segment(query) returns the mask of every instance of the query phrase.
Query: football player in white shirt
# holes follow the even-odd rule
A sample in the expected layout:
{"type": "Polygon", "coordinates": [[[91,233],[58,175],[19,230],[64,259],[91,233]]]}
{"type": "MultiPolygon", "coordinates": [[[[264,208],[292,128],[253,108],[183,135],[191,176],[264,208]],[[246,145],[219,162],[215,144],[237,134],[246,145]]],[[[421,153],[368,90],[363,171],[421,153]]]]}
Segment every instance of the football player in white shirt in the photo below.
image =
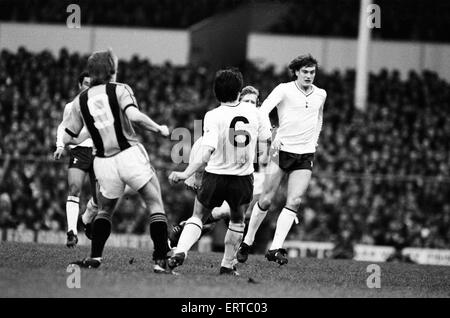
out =
{"type": "MultiPolygon", "coordinates": [[[[90,181],[92,198],[88,201],[86,211],[83,215],[83,224],[86,221],[90,222],[86,217],[91,216],[91,220],[98,210],[96,195],[96,187],[95,176],[93,170],[93,143],[85,126],[81,134],[76,138],[74,138],[69,146],[69,154],[70,156],[68,174],[68,185],[69,191],[66,204],[67,230],[67,239],[66,243],[67,247],[71,248],[75,247],[78,242],[77,231],[77,224],[79,213],[79,204],[81,191],[86,175],[89,175],[90,181]]],[[[53,157],[58,161],[61,157],[65,148],[62,141],[64,133],[63,123],[69,116],[73,103],[71,102],[65,105],[63,116],[63,120],[57,129],[56,150],[53,157]]],[[[78,85],[80,92],[88,88],[90,84],[90,78],[87,72],[82,72],[79,77],[78,81],[78,85]]],[[[89,227],[86,227],[86,234],[89,238],[89,227]]]]}
{"type": "Polygon", "coordinates": [[[183,264],[188,251],[200,237],[204,222],[215,207],[219,207],[226,200],[230,207],[230,223],[224,240],[225,248],[220,270],[220,274],[238,275],[235,266],[237,249],[242,239],[244,230],[244,215],[252,199],[253,189],[253,164],[258,140],[263,144],[271,137],[270,126],[266,126],[258,109],[250,104],[238,102],[243,80],[240,71],[230,69],[217,72],[214,84],[214,93],[221,105],[206,114],[204,120],[204,133],[201,147],[198,152],[202,160],[195,159],[183,172],[172,172],[169,179],[172,184],[185,180],[207,163],[202,180],[202,185],[197,194],[194,205],[193,216],[187,220],[181,235],[173,256],[169,258],[168,265],[172,269],[183,264]]]}
{"type": "Polygon", "coordinates": [[[242,262],[247,261],[249,250],[254,241],[255,234],[266,215],[275,194],[283,177],[288,173],[287,195],[286,204],[279,215],[273,240],[271,246],[265,256],[270,261],[274,261],[281,265],[287,264],[288,260],[286,250],[282,248],[284,242],[294,222],[298,222],[297,215],[302,198],[305,193],[311,178],[314,156],[323,120],[323,109],[327,94],[324,90],[319,88],[313,84],[317,69],[318,63],[311,55],[305,55],[295,58],[288,66],[295,78],[292,82],[279,84],[270,94],[262,104],[261,109],[267,121],[270,111],[277,107],[279,122],[279,128],[276,136],[272,143],[273,152],[267,171],[263,192],[253,209],[247,233],[237,253],[237,261],[242,262]]]}
{"type": "MultiPolygon", "coordinates": [[[[264,154],[262,152],[257,164],[255,162],[254,183],[253,198],[245,214],[245,219],[248,220],[251,214],[252,209],[254,205],[258,201],[259,197],[262,192],[262,188],[265,175],[264,171],[267,164],[267,150],[264,154]]],[[[216,223],[222,219],[229,220],[230,216],[230,208],[227,202],[225,200],[222,205],[213,209],[210,215],[203,225],[202,236],[211,231],[216,223]]],[[[244,103],[248,103],[257,107],[258,105],[259,92],[254,86],[247,86],[242,89],[240,96],[240,102],[244,103]]],[[[203,171],[200,170],[184,181],[187,188],[196,191],[201,187],[201,182],[203,171]]],[[[172,248],[178,244],[179,237],[186,221],[182,221],[178,225],[174,226],[170,234],[170,239],[172,248]]],[[[193,144],[188,162],[195,160],[196,156],[200,149],[203,137],[201,137],[193,144]]]]}

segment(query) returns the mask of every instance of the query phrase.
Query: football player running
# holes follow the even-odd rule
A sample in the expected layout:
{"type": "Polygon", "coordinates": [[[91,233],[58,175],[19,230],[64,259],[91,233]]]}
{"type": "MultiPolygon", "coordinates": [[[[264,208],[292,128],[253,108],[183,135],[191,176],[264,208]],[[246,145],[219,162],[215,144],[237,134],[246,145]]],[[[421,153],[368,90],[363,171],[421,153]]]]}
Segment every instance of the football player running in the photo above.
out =
{"type": "Polygon", "coordinates": [[[274,261],[281,265],[287,264],[288,260],[286,250],[282,248],[284,242],[294,222],[298,222],[297,215],[302,198],[305,193],[311,178],[314,156],[323,121],[323,109],[327,94],[325,90],[321,89],[313,84],[318,65],[317,61],[310,55],[304,55],[296,58],[289,64],[289,68],[296,79],[290,82],[279,84],[270,94],[261,106],[261,110],[268,122],[270,112],[277,106],[279,126],[276,136],[272,143],[273,152],[268,166],[262,194],[253,209],[249,224],[247,233],[237,253],[237,260],[242,263],[247,260],[250,248],[253,244],[256,232],[265,217],[283,177],[288,174],[286,204],[279,215],[273,240],[271,245],[265,256],[270,261],[274,261]]]}
{"type": "Polygon", "coordinates": [[[244,215],[252,199],[253,191],[253,164],[258,140],[264,144],[271,137],[270,126],[266,126],[256,107],[239,101],[239,97],[243,82],[242,75],[239,71],[232,69],[217,71],[214,83],[214,93],[220,105],[206,114],[204,120],[204,133],[202,143],[198,152],[202,160],[192,160],[184,172],[172,172],[169,177],[169,181],[173,184],[187,179],[206,165],[201,184],[195,199],[193,215],[186,222],[173,256],[169,258],[168,265],[172,269],[183,264],[188,252],[200,237],[203,225],[213,209],[222,205],[225,200],[230,208],[230,221],[225,237],[225,249],[223,258],[221,263],[220,274],[238,275],[236,268],[236,251],[242,239],[244,230],[244,215]]]}
{"type": "Polygon", "coordinates": [[[155,263],[154,268],[155,273],[167,273],[167,254],[170,250],[168,240],[167,220],[161,196],[160,186],[155,171],[151,165],[145,148],[139,143],[132,124],[137,125],[148,131],[156,132],[164,136],[169,136],[169,130],[167,126],[156,123],[140,111],[132,90],[128,85],[115,82],[117,73],[118,60],[111,50],[95,52],[88,58],[88,70],[91,77],[91,84],[89,89],[82,92],[75,100],[68,120],[64,125],[66,133],[63,138],[63,143],[67,143],[71,137],[77,137],[85,124],[95,146],[94,171],[100,187],[98,195],[99,205],[99,211],[93,222],[91,252],[90,257],[71,263],[80,267],[95,268],[101,266],[104,247],[111,232],[111,221],[115,206],[119,197],[124,193],[125,184],[129,186],[140,194],[145,203],[150,216],[150,235],[154,245],[153,258],[155,263]]]}
{"type": "MultiPolygon", "coordinates": [[[[78,242],[77,229],[77,225],[79,213],[79,204],[81,191],[86,175],[89,175],[92,198],[88,201],[85,213],[83,215],[83,223],[88,224],[97,213],[98,208],[97,206],[96,187],[95,176],[93,170],[93,143],[86,128],[84,126],[78,138],[73,138],[70,142],[69,149],[70,158],[68,172],[68,185],[69,191],[66,204],[67,230],[67,239],[66,243],[67,247],[71,248],[75,247],[78,242]]],[[[54,159],[59,161],[66,147],[62,141],[64,133],[63,123],[68,117],[72,109],[73,101],[65,105],[62,123],[57,127],[56,150],[54,153],[54,159]]],[[[81,92],[89,88],[90,82],[90,78],[87,72],[82,72],[79,77],[78,82],[79,91],[81,92]]],[[[88,237],[90,236],[89,227],[86,225],[85,230],[88,237]]]]}
{"type": "MultiPolygon", "coordinates": [[[[257,202],[262,191],[262,186],[265,176],[264,171],[267,164],[267,151],[263,152],[259,151],[260,155],[258,162],[254,164],[255,171],[253,175],[254,177],[254,184],[253,197],[245,215],[245,220],[249,220],[253,206],[257,202]]],[[[225,200],[222,205],[213,209],[210,215],[204,223],[201,235],[202,236],[212,230],[217,222],[223,219],[228,223],[230,218],[230,208],[227,202],[225,200]]],[[[258,108],[259,91],[254,86],[247,86],[242,89],[239,100],[243,103],[248,103],[258,108]]],[[[204,169],[201,169],[183,182],[187,188],[193,190],[195,193],[201,186],[201,181],[204,169]]],[[[186,222],[187,221],[183,221],[173,227],[169,235],[171,246],[173,248],[177,246],[179,238],[186,222]]],[[[190,153],[189,162],[196,160],[201,160],[201,156],[198,156],[202,143],[203,137],[200,137],[193,145],[190,153]]]]}

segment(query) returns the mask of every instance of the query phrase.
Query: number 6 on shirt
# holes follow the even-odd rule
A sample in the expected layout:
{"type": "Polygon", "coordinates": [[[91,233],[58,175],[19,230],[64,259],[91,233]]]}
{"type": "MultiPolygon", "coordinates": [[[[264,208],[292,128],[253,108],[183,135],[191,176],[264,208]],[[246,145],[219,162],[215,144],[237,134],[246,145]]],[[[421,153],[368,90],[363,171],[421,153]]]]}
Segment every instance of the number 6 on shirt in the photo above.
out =
{"type": "Polygon", "coordinates": [[[242,116],[238,116],[233,118],[230,124],[229,135],[229,137],[230,143],[239,148],[246,147],[250,142],[250,133],[247,131],[242,129],[236,130],[236,125],[239,121],[245,124],[249,124],[249,120],[246,117],[242,116]],[[242,139],[243,138],[238,138],[238,140],[235,139],[240,136],[245,136],[245,141],[241,141],[242,139]]]}

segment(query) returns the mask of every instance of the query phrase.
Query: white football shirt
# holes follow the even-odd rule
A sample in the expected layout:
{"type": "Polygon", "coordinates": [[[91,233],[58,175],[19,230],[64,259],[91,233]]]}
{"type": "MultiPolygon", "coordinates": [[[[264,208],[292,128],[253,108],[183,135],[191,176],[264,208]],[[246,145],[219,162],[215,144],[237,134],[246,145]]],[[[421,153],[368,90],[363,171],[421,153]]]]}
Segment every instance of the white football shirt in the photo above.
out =
{"type": "MultiPolygon", "coordinates": [[[[70,102],[65,105],[63,116],[63,120],[57,129],[57,135],[56,146],[64,146],[64,145],[62,141],[65,131],[63,123],[67,120],[72,110],[73,102],[70,102]]],[[[69,148],[72,149],[79,146],[82,147],[93,147],[93,142],[91,138],[89,138],[76,145],[69,145],[69,148]]],[[[83,126],[82,131],[82,133],[88,132],[86,126],[83,126]]],[[[76,142],[76,137],[75,140],[76,142]]]]}
{"type": "Polygon", "coordinates": [[[265,120],[269,122],[269,114],[273,108],[277,107],[279,122],[279,128],[276,134],[282,143],[281,150],[288,152],[300,154],[315,152],[323,120],[323,109],[327,94],[325,90],[321,89],[312,84],[312,90],[307,94],[298,87],[295,81],[279,84],[264,101],[261,107],[261,111],[265,114],[265,120]]]}
{"type": "Polygon", "coordinates": [[[268,140],[271,136],[270,126],[263,120],[262,115],[254,104],[241,102],[235,106],[220,106],[206,113],[204,120],[204,132],[202,144],[215,148],[205,169],[207,172],[222,175],[230,175],[243,176],[252,174],[254,170],[253,164],[255,159],[257,140],[268,140]]]}

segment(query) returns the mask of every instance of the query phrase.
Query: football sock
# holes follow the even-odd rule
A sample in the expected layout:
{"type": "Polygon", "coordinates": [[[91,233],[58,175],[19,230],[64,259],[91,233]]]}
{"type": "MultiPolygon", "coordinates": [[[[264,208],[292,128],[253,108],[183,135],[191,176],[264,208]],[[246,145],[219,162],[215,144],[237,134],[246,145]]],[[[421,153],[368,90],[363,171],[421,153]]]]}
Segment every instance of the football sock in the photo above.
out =
{"type": "Polygon", "coordinates": [[[235,263],[236,253],[238,250],[239,246],[242,241],[245,225],[244,223],[236,223],[230,222],[229,227],[226,233],[224,243],[225,247],[224,254],[222,261],[221,266],[229,268],[233,268],[235,263]]]}
{"type": "Polygon", "coordinates": [[[193,216],[187,220],[180,237],[175,253],[179,253],[183,252],[187,254],[191,247],[197,242],[200,237],[202,230],[202,225],[203,227],[202,221],[197,217],[193,216]]]}
{"type": "Polygon", "coordinates": [[[255,237],[256,233],[262,222],[267,214],[267,210],[262,210],[259,205],[258,201],[254,206],[252,210],[252,212],[249,223],[247,233],[243,242],[250,246],[253,244],[255,237]]]}
{"type": "Polygon", "coordinates": [[[282,248],[282,246],[287,236],[287,235],[291,228],[293,223],[296,219],[297,215],[296,212],[285,207],[282,210],[279,216],[277,221],[276,228],[273,241],[270,250],[278,249],[282,248]]]}
{"type": "Polygon", "coordinates": [[[97,258],[102,257],[103,250],[107,240],[111,232],[111,217],[108,213],[104,212],[99,212],[93,223],[92,239],[91,252],[91,258],[97,258]]]}
{"type": "Polygon", "coordinates": [[[79,197],[73,196],[68,196],[66,204],[67,229],[67,233],[68,232],[72,230],[74,234],[77,234],[77,224],[79,213],[79,197]]]}
{"type": "Polygon", "coordinates": [[[150,235],[154,245],[153,260],[162,259],[166,258],[169,250],[170,252],[170,248],[168,244],[168,235],[167,216],[163,213],[154,213],[150,215],[150,235]]]}
{"type": "Polygon", "coordinates": [[[88,202],[86,208],[86,209],[82,216],[82,220],[84,224],[88,224],[91,223],[97,214],[98,212],[98,207],[96,203],[95,205],[93,198],[91,198],[88,202]]]}

